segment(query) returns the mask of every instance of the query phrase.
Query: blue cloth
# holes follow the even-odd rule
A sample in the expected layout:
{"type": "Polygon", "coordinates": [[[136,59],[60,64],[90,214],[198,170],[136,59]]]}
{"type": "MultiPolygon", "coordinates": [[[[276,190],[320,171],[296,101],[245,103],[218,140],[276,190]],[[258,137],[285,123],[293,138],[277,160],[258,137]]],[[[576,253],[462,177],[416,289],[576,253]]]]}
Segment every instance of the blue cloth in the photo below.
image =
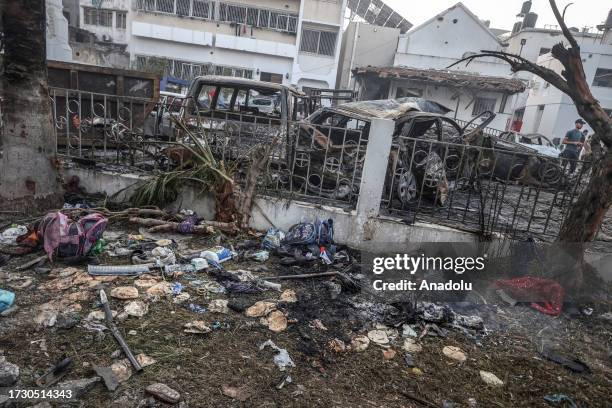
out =
{"type": "Polygon", "coordinates": [[[13,303],[15,298],[15,294],[12,292],[6,290],[0,289],[0,312],[1,312],[9,308],[10,308],[13,303]]]}

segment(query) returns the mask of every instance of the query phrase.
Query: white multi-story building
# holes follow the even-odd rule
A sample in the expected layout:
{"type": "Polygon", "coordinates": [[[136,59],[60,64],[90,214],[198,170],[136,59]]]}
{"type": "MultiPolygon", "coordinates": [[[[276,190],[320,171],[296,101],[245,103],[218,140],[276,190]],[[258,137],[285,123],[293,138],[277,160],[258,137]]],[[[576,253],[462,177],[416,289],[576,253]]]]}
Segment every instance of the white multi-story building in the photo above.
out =
{"type": "Polygon", "coordinates": [[[94,33],[99,41],[126,44],[132,67],[138,69],[157,69],[165,73],[162,85],[173,84],[184,85],[193,77],[207,73],[250,78],[308,87],[331,88],[335,87],[340,45],[340,32],[346,7],[346,0],[105,0],[98,6],[100,0],[81,0],[80,27],[94,33]]]}

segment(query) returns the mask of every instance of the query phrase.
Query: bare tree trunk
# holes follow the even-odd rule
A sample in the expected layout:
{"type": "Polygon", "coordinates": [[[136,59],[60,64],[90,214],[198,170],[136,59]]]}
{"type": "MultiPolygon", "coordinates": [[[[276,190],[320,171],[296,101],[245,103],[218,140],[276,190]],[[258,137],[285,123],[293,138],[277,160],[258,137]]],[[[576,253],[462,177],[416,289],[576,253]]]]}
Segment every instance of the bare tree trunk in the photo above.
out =
{"type": "Polygon", "coordinates": [[[601,224],[612,202],[612,150],[608,149],[605,155],[599,160],[593,163],[592,175],[586,188],[577,199],[562,226],[559,236],[559,240],[563,242],[586,242],[594,240],[601,224]]]}
{"type": "Polygon", "coordinates": [[[0,102],[2,118],[1,139],[2,156],[0,160],[0,208],[21,210],[26,212],[35,211],[57,206],[60,201],[55,139],[53,126],[51,104],[47,84],[46,53],[46,17],[44,0],[2,0],[0,4],[0,17],[4,55],[0,55],[1,61],[0,102]]]}

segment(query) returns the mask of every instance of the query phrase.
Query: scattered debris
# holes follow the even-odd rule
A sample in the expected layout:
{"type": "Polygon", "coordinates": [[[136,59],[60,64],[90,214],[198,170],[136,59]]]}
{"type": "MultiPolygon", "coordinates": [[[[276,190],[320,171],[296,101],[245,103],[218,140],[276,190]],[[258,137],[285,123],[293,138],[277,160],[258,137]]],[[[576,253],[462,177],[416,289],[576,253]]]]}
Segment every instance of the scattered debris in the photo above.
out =
{"type": "Polygon", "coordinates": [[[171,404],[175,404],[179,402],[181,398],[181,396],[179,392],[162,383],[155,383],[146,387],[145,391],[150,394],[157,399],[163,402],[171,404]]]}
{"type": "Polygon", "coordinates": [[[405,337],[417,337],[418,335],[414,329],[409,325],[408,324],[404,324],[403,326],[402,324],[402,336],[405,337]]]}
{"type": "Polygon", "coordinates": [[[548,360],[552,361],[574,372],[581,373],[586,372],[590,372],[590,368],[584,363],[577,359],[570,359],[561,355],[546,347],[544,347],[540,352],[541,355],[548,360]]]}
{"type": "Polygon", "coordinates": [[[224,395],[242,402],[246,401],[250,396],[250,394],[245,386],[241,387],[235,387],[227,385],[222,385],[222,392],[224,395]]]}
{"type": "Polygon", "coordinates": [[[228,300],[224,299],[216,299],[211,301],[208,305],[208,309],[210,312],[217,313],[225,314],[229,313],[228,302],[228,300]]]}
{"type": "Polygon", "coordinates": [[[445,346],[442,351],[445,356],[451,359],[461,363],[465,362],[467,358],[465,354],[459,347],[451,346],[445,346]]]}
{"type": "Polygon", "coordinates": [[[194,322],[189,322],[184,325],[184,332],[189,333],[200,334],[204,334],[209,333],[213,330],[212,329],[206,325],[204,321],[192,321],[194,322]]]}
{"type": "Polygon", "coordinates": [[[289,303],[293,303],[297,302],[297,297],[295,291],[291,290],[292,289],[288,289],[284,291],[283,291],[280,296],[280,301],[282,302],[289,303]]]}
{"type": "Polygon", "coordinates": [[[481,370],[480,369],[479,373],[482,380],[488,385],[496,387],[503,386],[504,384],[505,383],[501,380],[494,374],[490,372],[481,370]]]}
{"type": "Polygon", "coordinates": [[[327,348],[337,353],[341,353],[345,352],[347,348],[345,344],[342,340],[335,338],[331,340],[327,343],[327,348]]]}
{"type": "Polygon", "coordinates": [[[544,396],[544,400],[550,404],[555,406],[571,408],[578,408],[575,402],[569,397],[563,394],[552,394],[544,396]]]}
{"type": "Polygon", "coordinates": [[[407,367],[411,368],[415,367],[415,364],[414,359],[412,355],[408,353],[407,352],[404,356],[404,360],[406,364],[407,367]]]}
{"type": "Polygon", "coordinates": [[[275,310],[268,315],[265,319],[265,323],[270,330],[277,333],[283,331],[287,328],[287,319],[284,313],[278,310],[275,310]]]}
{"type": "Polygon", "coordinates": [[[7,361],[5,356],[0,356],[0,387],[6,387],[11,386],[16,383],[18,379],[20,374],[20,370],[18,366],[7,361]]]}
{"type": "Polygon", "coordinates": [[[71,358],[67,357],[56,364],[36,380],[36,384],[41,387],[49,387],[57,382],[66,375],[73,364],[73,360],[71,358]]]}
{"type": "Polygon", "coordinates": [[[92,366],[97,375],[103,379],[105,385],[109,391],[115,391],[119,385],[119,379],[115,375],[114,370],[110,367],[104,367],[93,364],[92,366]]]}
{"type": "Polygon", "coordinates": [[[121,334],[116,326],[113,321],[112,313],[110,308],[106,294],[102,288],[100,294],[101,303],[104,309],[105,319],[108,326],[116,340],[121,347],[123,351],[136,371],[141,371],[142,369],[139,363],[135,358],[121,334]]]}
{"type": "Polygon", "coordinates": [[[381,345],[385,345],[389,343],[389,339],[387,335],[386,331],[382,330],[374,329],[376,330],[371,330],[367,335],[370,340],[375,343],[381,345]]]}
{"type": "Polygon", "coordinates": [[[267,315],[276,309],[276,305],[274,302],[264,301],[259,301],[250,307],[246,309],[245,314],[248,317],[262,317],[267,315]]]}
{"type": "Polygon", "coordinates": [[[260,351],[267,347],[270,347],[278,353],[274,357],[273,361],[280,371],[285,371],[287,367],[295,367],[295,364],[289,355],[286,349],[279,348],[272,340],[268,340],[259,346],[260,351]]]}
{"type": "Polygon", "coordinates": [[[131,301],[125,306],[124,311],[130,316],[138,317],[142,317],[148,313],[148,306],[145,302],[141,301],[131,301]]]}
{"type": "Polygon", "coordinates": [[[357,352],[361,352],[365,351],[368,347],[370,343],[370,339],[368,336],[362,335],[358,335],[353,338],[351,342],[351,349],[357,352]]]}
{"type": "Polygon", "coordinates": [[[395,350],[390,348],[383,351],[383,356],[385,360],[390,360],[394,359],[397,353],[395,350]]]}
{"type": "Polygon", "coordinates": [[[11,307],[13,303],[15,298],[15,294],[12,292],[6,290],[0,289],[0,312],[1,312],[11,307]]]}
{"type": "Polygon", "coordinates": [[[54,388],[63,389],[68,389],[72,390],[73,398],[78,399],[91,390],[97,383],[101,381],[101,378],[97,376],[94,377],[67,381],[57,384],[54,388]]]}
{"type": "Polygon", "coordinates": [[[422,345],[418,344],[416,339],[412,338],[406,338],[404,341],[402,348],[407,352],[410,353],[418,353],[422,351],[422,345]]]}
{"type": "Polygon", "coordinates": [[[110,293],[111,297],[116,298],[122,300],[136,299],[139,297],[138,288],[131,286],[119,286],[121,287],[116,287],[112,289],[110,293]]]}

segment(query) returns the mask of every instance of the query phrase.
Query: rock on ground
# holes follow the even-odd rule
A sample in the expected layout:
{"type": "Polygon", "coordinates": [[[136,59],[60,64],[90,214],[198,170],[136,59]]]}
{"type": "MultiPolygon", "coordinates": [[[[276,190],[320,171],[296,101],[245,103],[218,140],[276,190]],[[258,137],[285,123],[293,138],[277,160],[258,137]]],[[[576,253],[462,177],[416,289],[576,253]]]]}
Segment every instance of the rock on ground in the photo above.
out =
{"type": "Polygon", "coordinates": [[[488,385],[496,387],[503,386],[504,384],[505,383],[494,374],[493,373],[481,370],[479,373],[482,380],[488,385]]]}
{"type": "Polygon", "coordinates": [[[69,389],[73,391],[73,397],[77,399],[81,397],[95,386],[95,384],[101,381],[101,377],[95,375],[95,377],[66,381],[58,384],[53,388],[69,389]]]}
{"type": "Polygon", "coordinates": [[[172,404],[178,403],[181,397],[179,392],[162,383],[154,383],[146,387],[146,392],[154,396],[158,400],[172,404]]]}
{"type": "Polygon", "coordinates": [[[6,361],[6,357],[2,356],[0,358],[0,386],[10,386],[17,382],[20,372],[19,367],[16,365],[6,361]]]}
{"type": "Polygon", "coordinates": [[[135,299],[139,297],[138,288],[131,286],[119,286],[121,287],[116,287],[111,290],[110,295],[111,297],[116,298],[122,300],[135,299]]]}

